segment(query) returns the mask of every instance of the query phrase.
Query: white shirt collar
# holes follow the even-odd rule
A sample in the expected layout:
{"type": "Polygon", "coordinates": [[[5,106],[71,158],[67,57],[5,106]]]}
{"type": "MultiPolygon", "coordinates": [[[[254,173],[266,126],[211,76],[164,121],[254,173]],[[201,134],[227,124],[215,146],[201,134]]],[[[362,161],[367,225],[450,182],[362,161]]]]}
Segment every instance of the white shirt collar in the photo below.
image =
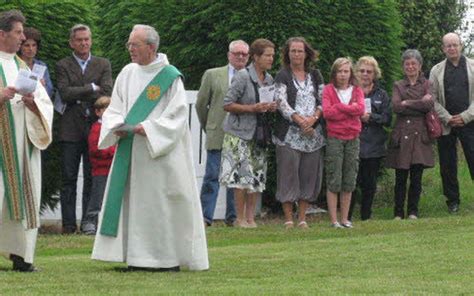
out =
{"type": "Polygon", "coordinates": [[[80,58],[76,55],[75,54],[74,52],[73,54],[74,58],[77,60],[80,65],[85,64],[86,64],[90,61],[91,57],[91,56],[90,52],[89,55],[87,59],[85,60],[84,60],[80,58]]]}

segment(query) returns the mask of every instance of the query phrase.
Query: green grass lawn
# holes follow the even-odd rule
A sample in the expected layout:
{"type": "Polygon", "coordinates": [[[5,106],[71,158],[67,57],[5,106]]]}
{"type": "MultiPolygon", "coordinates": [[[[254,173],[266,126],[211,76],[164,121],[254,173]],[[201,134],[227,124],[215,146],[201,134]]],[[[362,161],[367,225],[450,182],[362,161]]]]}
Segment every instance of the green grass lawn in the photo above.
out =
{"type": "MultiPolygon", "coordinates": [[[[284,231],[281,219],[267,219],[256,229],[241,229],[225,227],[221,223],[207,229],[211,270],[203,272],[184,271],[170,274],[143,272],[119,272],[119,268],[126,265],[100,262],[89,260],[94,238],[83,236],[40,235],[38,240],[36,264],[42,271],[32,274],[23,274],[10,271],[10,262],[1,258],[0,263],[0,295],[73,294],[125,294],[140,295],[145,294],[254,295],[343,294],[394,294],[401,295],[424,294],[465,295],[474,293],[474,187],[464,166],[461,170],[462,201],[460,214],[448,215],[439,184],[438,169],[428,170],[424,178],[424,191],[420,206],[420,219],[415,221],[393,221],[391,206],[380,206],[374,210],[374,220],[362,222],[356,220],[354,230],[329,228],[328,216],[324,215],[309,218],[310,229],[306,231],[295,229],[284,231]]],[[[376,196],[381,201],[391,198],[376,196]]]]}

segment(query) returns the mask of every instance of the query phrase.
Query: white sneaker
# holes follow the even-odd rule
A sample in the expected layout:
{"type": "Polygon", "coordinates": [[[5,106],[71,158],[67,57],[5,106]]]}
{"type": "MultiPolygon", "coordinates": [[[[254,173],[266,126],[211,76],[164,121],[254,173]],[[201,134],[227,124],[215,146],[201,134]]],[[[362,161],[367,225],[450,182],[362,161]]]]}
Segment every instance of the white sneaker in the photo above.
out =
{"type": "Polygon", "coordinates": [[[408,216],[408,219],[415,220],[419,218],[416,216],[416,215],[412,214],[408,216]]]}
{"type": "Polygon", "coordinates": [[[341,226],[345,228],[353,228],[353,225],[351,221],[347,221],[346,223],[340,223],[341,226]]]}

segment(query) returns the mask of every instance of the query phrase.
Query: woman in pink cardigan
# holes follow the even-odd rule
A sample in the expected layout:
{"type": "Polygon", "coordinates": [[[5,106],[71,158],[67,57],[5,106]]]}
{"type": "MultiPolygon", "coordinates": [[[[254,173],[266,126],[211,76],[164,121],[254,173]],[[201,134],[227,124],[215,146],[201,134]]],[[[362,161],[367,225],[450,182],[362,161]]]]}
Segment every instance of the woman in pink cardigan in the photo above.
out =
{"type": "Polygon", "coordinates": [[[361,88],[355,85],[355,77],[353,71],[352,62],[350,58],[338,58],[333,64],[331,70],[330,84],[325,86],[322,97],[323,115],[326,121],[327,135],[327,141],[325,162],[327,189],[327,198],[328,208],[332,226],[336,228],[352,228],[352,223],[348,219],[348,214],[350,206],[352,192],[355,188],[358,169],[359,155],[359,134],[361,130],[361,122],[360,117],[365,113],[364,98],[364,94],[361,88]],[[340,194],[341,206],[341,223],[338,222],[337,213],[338,194],[340,194]]]}

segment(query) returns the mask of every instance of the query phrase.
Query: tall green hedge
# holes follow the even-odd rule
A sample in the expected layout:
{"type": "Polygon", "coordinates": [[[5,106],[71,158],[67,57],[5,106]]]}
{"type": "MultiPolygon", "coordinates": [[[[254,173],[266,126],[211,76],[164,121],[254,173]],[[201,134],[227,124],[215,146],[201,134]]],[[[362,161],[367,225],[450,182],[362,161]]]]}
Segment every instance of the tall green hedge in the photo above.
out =
{"type": "MultiPolygon", "coordinates": [[[[74,24],[80,22],[92,25],[94,42],[93,51],[111,60],[114,76],[129,62],[129,56],[124,46],[133,25],[138,23],[151,25],[157,28],[161,37],[160,51],[167,54],[171,62],[181,69],[186,78],[185,83],[187,89],[198,89],[203,72],[209,68],[225,64],[228,43],[234,39],[243,39],[250,43],[257,38],[267,38],[274,42],[279,50],[287,38],[294,36],[304,36],[320,53],[319,67],[327,80],[332,62],[339,56],[352,56],[354,60],[363,55],[373,55],[379,62],[384,75],[382,83],[390,91],[392,82],[401,77],[400,64],[401,50],[405,48],[419,48],[424,57],[426,70],[443,57],[439,47],[441,35],[457,28],[465,7],[456,0],[432,0],[426,1],[404,0],[379,1],[371,0],[347,1],[323,0],[319,1],[303,0],[294,1],[276,0],[261,0],[257,1],[243,0],[226,1],[206,0],[137,0],[132,2],[124,0],[97,0],[53,1],[5,1],[0,4],[0,10],[20,8],[28,18],[27,25],[36,27],[43,32],[43,46],[38,56],[48,63],[53,73],[56,61],[70,53],[68,42],[68,29],[74,24]]],[[[59,189],[59,167],[57,142],[50,148],[52,161],[45,171],[44,201],[59,189]]],[[[270,196],[274,188],[274,176],[270,174],[268,187],[270,196]]],[[[273,74],[280,68],[277,54],[273,74]]],[[[272,160],[269,165],[275,166],[272,160]]]]}
{"type": "MultiPolygon", "coordinates": [[[[384,84],[391,85],[400,72],[399,60],[400,50],[402,46],[400,21],[396,3],[392,1],[372,1],[368,0],[352,1],[294,1],[276,0],[246,1],[242,0],[226,1],[185,0],[179,1],[136,1],[132,4],[125,1],[115,1],[103,0],[98,2],[100,14],[104,17],[101,23],[102,43],[109,44],[108,55],[112,62],[115,73],[130,60],[123,45],[133,24],[142,23],[153,25],[158,29],[162,40],[160,50],[168,55],[169,60],[183,72],[187,89],[198,89],[202,74],[206,69],[227,63],[226,54],[229,42],[235,39],[243,39],[249,43],[258,38],[266,38],[274,42],[279,50],[290,36],[304,36],[320,53],[320,60],[318,64],[327,81],[331,64],[339,56],[350,56],[356,59],[363,55],[372,54],[380,63],[384,73],[384,84]]],[[[269,164],[269,172],[266,195],[273,198],[275,189],[275,161],[272,155],[269,164]]],[[[272,73],[280,68],[278,52],[272,73]]]]}
{"type": "MultiPolygon", "coordinates": [[[[167,10],[170,6],[173,0],[152,1],[154,0],[143,0],[129,1],[121,0],[117,1],[113,0],[97,0],[97,9],[96,13],[100,16],[98,32],[100,32],[100,41],[103,46],[105,56],[110,59],[114,76],[116,76],[123,67],[130,62],[130,58],[125,46],[134,24],[145,24],[153,26],[159,31],[160,35],[164,30],[162,23],[169,18],[174,18],[172,13],[167,10]]],[[[160,43],[160,52],[163,48],[163,45],[168,41],[163,37],[160,43]]]]}
{"type": "MultiPolygon", "coordinates": [[[[162,39],[160,51],[167,53],[171,62],[180,68],[186,77],[186,88],[197,89],[202,75],[205,69],[226,63],[227,44],[234,39],[243,39],[250,43],[257,38],[263,37],[271,40],[280,48],[286,39],[293,36],[305,36],[321,54],[320,67],[327,79],[330,66],[336,57],[349,55],[356,59],[362,55],[369,54],[374,55],[380,62],[385,74],[385,79],[390,85],[399,70],[398,59],[402,45],[400,37],[401,30],[396,3],[392,1],[292,1],[276,0],[246,1],[240,0],[232,1],[175,1],[171,0],[158,2],[142,0],[131,4],[125,1],[98,0],[100,13],[103,17],[100,28],[103,43],[110,45],[107,51],[116,73],[129,59],[123,45],[133,24],[142,23],[153,25],[158,29],[162,39]]],[[[279,68],[277,59],[274,72],[279,68]]]]}
{"type": "Polygon", "coordinates": [[[423,70],[427,76],[433,66],[445,58],[441,48],[441,40],[442,36],[449,32],[457,31],[460,27],[463,16],[467,8],[463,1],[453,0],[432,0],[428,1],[406,0],[398,0],[399,10],[402,17],[402,37],[405,43],[405,48],[415,48],[419,50],[424,59],[424,63],[423,70]]]}
{"type": "MultiPolygon", "coordinates": [[[[41,47],[37,57],[47,63],[54,84],[55,76],[55,65],[58,60],[72,53],[68,43],[69,35],[69,28],[77,23],[94,24],[95,18],[90,1],[6,1],[0,5],[0,11],[12,9],[20,9],[27,19],[25,26],[34,27],[41,31],[42,35],[41,47]]],[[[54,208],[59,200],[56,197],[59,192],[61,185],[60,151],[59,144],[55,139],[57,134],[58,126],[58,114],[55,114],[53,129],[53,142],[43,154],[42,199],[42,208],[48,207],[54,208]]]]}

